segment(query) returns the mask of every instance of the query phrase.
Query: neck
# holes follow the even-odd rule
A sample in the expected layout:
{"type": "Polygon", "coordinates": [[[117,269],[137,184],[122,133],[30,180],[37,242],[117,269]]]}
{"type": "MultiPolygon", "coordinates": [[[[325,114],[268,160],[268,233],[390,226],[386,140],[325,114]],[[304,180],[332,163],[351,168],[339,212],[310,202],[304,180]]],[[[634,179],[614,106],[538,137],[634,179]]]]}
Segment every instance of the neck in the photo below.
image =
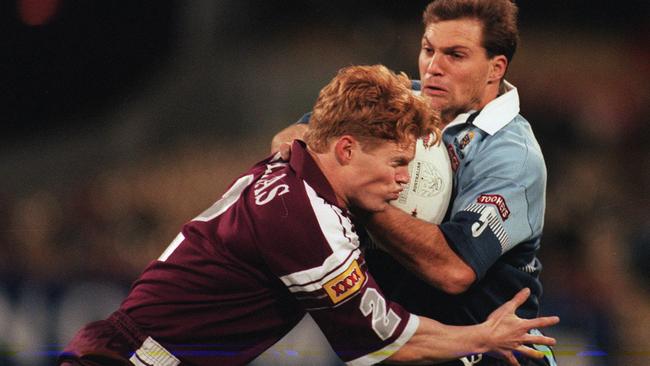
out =
{"type": "Polygon", "coordinates": [[[328,152],[322,153],[315,152],[311,148],[307,147],[307,150],[325,177],[332,188],[337,199],[337,203],[340,207],[349,208],[349,204],[343,193],[341,182],[341,178],[339,175],[340,169],[336,168],[337,163],[332,154],[328,152]]]}
{"type": "Polygon", "coordinates": [[[443,110],[441,113],[441,119],[443,127],[447,126],[450,123],[460,114],[469,112],[470,110],[474,110],[478,111],[484,108],[489,103],[505,92],[506,90],[505,84],[501,82],[495,82],[487,85],[484,93],[481,99],[476,100],[464,109],[443,110]]]}

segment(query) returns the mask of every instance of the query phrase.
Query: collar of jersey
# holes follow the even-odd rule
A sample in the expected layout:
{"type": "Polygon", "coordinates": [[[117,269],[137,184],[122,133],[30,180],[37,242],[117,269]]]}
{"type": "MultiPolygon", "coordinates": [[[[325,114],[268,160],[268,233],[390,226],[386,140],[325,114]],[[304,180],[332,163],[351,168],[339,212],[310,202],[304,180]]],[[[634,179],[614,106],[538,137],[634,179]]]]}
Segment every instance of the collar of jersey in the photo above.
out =
{"type": "MultiPolygon", "coordinates": [[[[473,121],[472,124],[489,134],[493,135],[505,126],[519,114],[520,108],[518,93],[517,88],[505,80],[506,92],[487,104],[480,112],[473,121]]],[[[476,113],[475,109],[467,112],[459,114],[456,118],[445,127],[445,129],[452,126],[465,123],[471,114],[476,113]]]]}
{"type": "Polygon", "coordinates": [[[332,187],[324,174],[320,169],[307,150],[306,144],[300,140],[294,140],[291,150],[290,162],[289,163],[292,169],[296,172],[296,176],[305,181],[310,186],[327,202],[338,207],[336,196],[332,187]]]}

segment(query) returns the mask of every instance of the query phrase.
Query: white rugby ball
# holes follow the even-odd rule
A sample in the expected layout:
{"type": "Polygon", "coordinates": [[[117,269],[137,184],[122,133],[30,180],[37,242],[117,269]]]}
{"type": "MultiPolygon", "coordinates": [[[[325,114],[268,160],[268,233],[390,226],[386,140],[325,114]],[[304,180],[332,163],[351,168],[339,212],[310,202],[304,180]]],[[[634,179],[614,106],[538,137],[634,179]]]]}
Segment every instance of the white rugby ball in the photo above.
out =
{"type": "Polygon", "coordinates": [[[391,201],[391,204],[418,218],[434,224],[440,224],[445,216],[449,203],[452,191],[453,174],[448,153],[442,140],[435,144],[427,143],[434,140],[433,134],[427,139],[417,139],[415,156],[408,166],[410,178],[409,182],[396,200],[391,201]]]}

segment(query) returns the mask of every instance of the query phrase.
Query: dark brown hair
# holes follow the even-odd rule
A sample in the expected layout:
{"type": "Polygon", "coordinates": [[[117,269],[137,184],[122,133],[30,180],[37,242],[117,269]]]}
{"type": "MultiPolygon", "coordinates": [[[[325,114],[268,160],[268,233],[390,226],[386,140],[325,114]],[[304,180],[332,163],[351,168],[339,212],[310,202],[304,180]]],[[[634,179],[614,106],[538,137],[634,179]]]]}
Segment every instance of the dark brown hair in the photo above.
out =
{"type": "Polygon", "coordinates": [[[490,58],[499,55],[504,55],[510,63],[515,53],[519,39],[519,34],[517,26],[517,20],[518,8],[512,0],[433,0],[426,8],[423,14],[423,22],[426,28],[428,24],[442,21],[466,18],[479,20],[483,27],[482,44],[490,58]]]}

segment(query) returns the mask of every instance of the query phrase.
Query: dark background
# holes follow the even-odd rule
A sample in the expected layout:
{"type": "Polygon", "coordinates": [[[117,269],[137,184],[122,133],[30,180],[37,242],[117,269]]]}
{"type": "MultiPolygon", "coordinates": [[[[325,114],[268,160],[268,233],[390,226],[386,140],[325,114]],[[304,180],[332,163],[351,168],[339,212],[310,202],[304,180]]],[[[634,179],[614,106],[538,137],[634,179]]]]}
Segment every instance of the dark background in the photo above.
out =
{"type": "MultiPolygon", "coordinates": [[[[320,88],[344,65],[382,63],[416,78],[421,12],[429,1],[149,1],[13,0],[0,2],[0,80],[3,86],[0,98],[0,326],[0,365],[44,365],[82,322],[106,316],[147,262],[157,257],[183,224],[218,198],[232,178],[267,153],[272,135],[310,109],[320,88]]],[[[507,78],[519,88],[523,115],[531,122],[545,154],[549,171],[545,234],[541,254],[545,266],[543,312],[562,315],[562,324],[553,331],[560,341],[557,351],[564,365],[646,365],[650,360],[650,248],[648,223],[650,171],[648,114],[650,98],[650,12],[647,0],[617,1],[519,1],[521,42],[507,78]]]]}

